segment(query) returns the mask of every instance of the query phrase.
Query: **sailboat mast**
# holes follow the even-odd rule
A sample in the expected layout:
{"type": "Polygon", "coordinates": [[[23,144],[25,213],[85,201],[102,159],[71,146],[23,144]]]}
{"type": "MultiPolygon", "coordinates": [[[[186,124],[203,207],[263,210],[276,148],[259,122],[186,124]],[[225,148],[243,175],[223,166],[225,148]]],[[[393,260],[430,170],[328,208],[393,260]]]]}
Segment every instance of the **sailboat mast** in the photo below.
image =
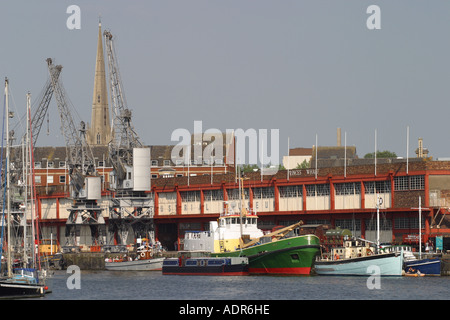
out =
{"type": "Polygon", "coordinates": [[[33,142],[32,130],[31,121],[31,110],[29,109],[27,110],[29,117],[29,131],[30,135],[29,138],[30,144],[29,148],[30,156],[30,160],[31,190],[31,194],[30,198],[31,202],[31,210],[32,232],[32,237],[33,241],[32,245],[33,251],[33,266],[38,265],[40,271],[41,267],[39,252],[39,246],[37,246],[37,253],[36,250],[36,245],[39,245],[39,238],[38,218],[36,214],[35,201],[36,190],[35,189],[34,161],[33,142]],[[38,260],[36,262],[36,255],[38,260]]]}
{"type": "Polygon", "coordinates": [[[29,148],[29,115],[28,111],[31,105],[31,94],[28,92],[26,96],[27,106],[26,112],[27,114],[26,119],[27,117],[26,126],[26,133],[24,139],[22,148],[26,149],[22,153],[23,158],[22,163],[24,163],[23,169],[24,169],[23,175],[24,179],[24,188],[25,188],[24,192],[25,196],[24,211],[24,227],[23,225],[24,231],[24,264],[28,264],[27,245],[28,247],[27,236],[27,222],[28,200],[28,164],[29,160],[28,156],[29,148]]]}
{"type": "Polygon", "coordinates": [[[5,102],[6,124],[6,144],[7,142],[6,151],[7,177],[6,180],[7,202],[7,261],[8,261],[7,265],[8,277],[12,277],[12,273],[11,240],[11,224],[10,219],[11,221],[10,192],[10,151],[9,128],[9,87],[8,89],[9,83],[7,78],[5,78],[5,102]]]}
{"type": "Polygon", "coordinates": [[[419,195],[419,259],[421,259],[422,255],[422,249],[421,232],[421,214],[422,210],[421,205],[421,198],[419,195]]]}
{"type": "Polygon", "coordinates": [[[238,185],[240,197],[240,236],[241,242],[242,240],[242,233],[243,235],[242,224],[243,214],[242,214],[244,207],[243,194],[243,190],[242,192],[243,187],[242,185],[243,183],[240,170],[240,167],[238,167],[238,172],[239,178],[238,176],[239,181],[239,185],[238,185]]]}
{"type": "Polygon", "coordinates": [[[379,219],[379,215],[380,199],[381,199],[377,193],[377,202],[376,207],[377,205],[377,242],[376,240],[377,249],[376,247],[377,252],[378,252],[380,244],[380,229],[379,224],[380,226],[379,219]]]}

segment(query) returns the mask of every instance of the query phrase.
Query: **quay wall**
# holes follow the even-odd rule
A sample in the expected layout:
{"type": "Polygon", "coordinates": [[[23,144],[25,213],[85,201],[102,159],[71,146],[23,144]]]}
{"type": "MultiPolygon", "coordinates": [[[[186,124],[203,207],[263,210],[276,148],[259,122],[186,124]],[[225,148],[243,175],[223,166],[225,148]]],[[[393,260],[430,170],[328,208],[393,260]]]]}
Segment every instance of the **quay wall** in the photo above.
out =
{"type": "MultiPolygon", "coordinates": [[[[105,259],[120,256],[120,254],[114,253],[85,252],[79,253],[64,253],[63,256],[65,269],[66,268],[71,265],[76,265],[82,270],[105,270],[105,259]]],[[[442,254],[441,273],[442,276],[450,276],[450,254],[442,254]]],[[[163,252],[163,256],[168,257],[176,257],[176,252],[174,251],[163,252]]],[[[132,253],[129,255],[133,257],[132,253]]]]}
{"type": "Polygon", "coordinates": [[[450,276],[450,254],[444,254],[442,255],[441,266],[441,275],[444,276],[450,276]]]}

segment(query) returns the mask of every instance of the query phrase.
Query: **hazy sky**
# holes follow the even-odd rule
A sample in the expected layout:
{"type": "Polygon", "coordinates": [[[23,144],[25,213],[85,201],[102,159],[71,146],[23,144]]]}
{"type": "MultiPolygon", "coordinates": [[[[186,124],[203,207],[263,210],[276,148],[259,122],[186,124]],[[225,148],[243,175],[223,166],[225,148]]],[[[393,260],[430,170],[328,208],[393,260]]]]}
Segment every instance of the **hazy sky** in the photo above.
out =
{"type": "MultiPolygon", "coordinates": [[[[73,105],[75,122],[90,122],[99,14],[103,25],[116,36],[116,48],[128,105],[132,109],[135,128],[144,143],[149,145],[176,144],[169,140],[174,129],[185,128],[193,132],[194,120],[203,120],[203,129],[280,129],[280,155],[286,154],[288,136],[292,147],[312,147],[317,133],[320,146],[336,145],[336,127],[347,133],[347,144],[356,146],[359,157],[374,150],[374,133],[377,128],[378,149],[395,151],[399,156],[406,156],[406,127],[410,127],[410,157],[414,154],[420,136],[433,157],[450,157],[450,1],[421,1],[407,0],[385,1],[341,0],[235,0],[81,1],[1,1],[0,8],[0,77],[9,77],[14,107],[20,114],[24,113],[26,94],[29,90],[35,99],[39,95],[48,77],[45,59],[51,57],[64,67],[61,76],[63,83],[73,105]],[[368,7],[374,4],[381,8],[381,30],[369,30],[366,25],[368,7]],[[81,8],[81,30],[67,29],[67,7],[74,4],[81,8]]],[[[64,145],[55,100],[50,107],[49,136],[46,123],[38,139],[38,146],[64,145]]]]}

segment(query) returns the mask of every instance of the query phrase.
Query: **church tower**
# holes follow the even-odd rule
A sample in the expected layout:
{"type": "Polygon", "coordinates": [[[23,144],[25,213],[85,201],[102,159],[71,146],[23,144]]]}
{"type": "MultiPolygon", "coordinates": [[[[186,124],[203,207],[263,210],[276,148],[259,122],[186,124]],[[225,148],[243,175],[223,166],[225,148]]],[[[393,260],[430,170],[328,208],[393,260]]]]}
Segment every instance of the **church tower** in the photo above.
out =
{"type": "Polygon", "coordinates": [[[108,98],[106,80],[105,64],[102,41],[101,23],[99,23],[98,35],[97,54],[95,72],[91,121],[90,126],[87,131],[87,141],[91,146],[100,145],[106,146],[111,141],[111,130],[109,114],[108,98]]]}

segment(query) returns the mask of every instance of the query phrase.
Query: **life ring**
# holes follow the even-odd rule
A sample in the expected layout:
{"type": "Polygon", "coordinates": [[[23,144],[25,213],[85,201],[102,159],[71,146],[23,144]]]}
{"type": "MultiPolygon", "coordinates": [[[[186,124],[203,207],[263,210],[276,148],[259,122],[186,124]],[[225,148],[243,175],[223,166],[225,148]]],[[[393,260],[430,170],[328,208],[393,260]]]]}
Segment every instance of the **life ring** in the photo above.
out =
{"type": "Polygon", "coordinates": [[[141,252],[140,255],[140,257],[144,258],[145,257],[145,253],[143,252],[141,252]]]}
{"type": "Polygon", "coordinates": [[[372,255],[372,251],[369,249],[368,248],[366,253],[367,255],[368,256],[372,255]]]}

